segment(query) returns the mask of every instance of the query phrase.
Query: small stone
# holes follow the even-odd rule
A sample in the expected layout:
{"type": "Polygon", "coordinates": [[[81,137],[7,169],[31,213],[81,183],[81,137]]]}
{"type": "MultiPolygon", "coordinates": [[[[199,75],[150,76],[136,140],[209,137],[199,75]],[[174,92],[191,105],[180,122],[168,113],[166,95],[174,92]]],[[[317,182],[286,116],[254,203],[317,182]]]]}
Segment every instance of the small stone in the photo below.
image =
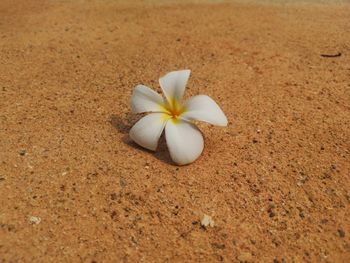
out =
{"type": "Polygon", "coordinates": [[[327,172],[325,172],[322,177],[322,179],[330,179],[331,178],[331,174],[327,172]]]}
{"type": "Polygon", "coordinates": [[[215,243],[213,243],[211,244],[213,248],[218,249],[225,249],[225,244],[215,243]]]}
{"type": "Polygon", "coordinates": [[[238,262],[250,262],[252,261],[252,257],[251,253],[247,252],[245,252],[241,254],[236,258],[240,261],[238,262]]]}
{"type": "Polygon", "coordinates": [[[111,200],[116,200],[117,198],[117,194],[116,193],[112,193],[110,196],[111,200]]]}
{"type": "Polygon", "coordinates": [[[345,238],[345,233],[342,229],[338,229],[338,233],[339,237],[343,238],[344,236],[345,238]]]}
{"type": "Polygon", "coordinates": [[[297,208],[299,212],[299,216],[302,218],[306,217],[305,216],[304,212],[302,208],[303,207],[297,207],[297,208]]]}
{"type": "Polygon", "coordinates": [[[301,172],[298,179],[297,185],[300,186],[304,185],[308,180],[308,176],[306,175],[302,172],[301,172]]]}
{"type": "Polygon", "coordinates": [[[21,156],[25,156],[27,153],[25,149],[23,149],[19,151],[19,153],[21,156]]]}
{"type": "Polygon", "coordinates": [[[210,227],[214,227],[215,223],[213,219],[211,219],[213,218],[207,215],[205,213],[202,218],[200,224],[201,222],[201,226],[205,227],[210,226],[210,227]]]}
{"type": "Polygon", "coordinates": [[[39,217],[34,216],[30,216],[29,218],[29,222],[32,224],[39,224],[41,222],[41,218],[39,217]]]}
{"type": "Polygon", "coordinates": [[[119,181],[120,186],[123,188],[127,185],[126,181],[122,178],[120,178],[119,181]]]}
{"type": "Polygon", "coordinates": [[[301,210],[299,214],[300,218],[304,218],[305,216],[303,210],[302,212],[301,210]]]}
{"type": "Polygon", "coordinates": [[[147,162],[146,162],[144,167],[146,168],[144,169],[149,169],[150,168],[150,164],[147,162]]]}
{"type": "Polygon", "coordinates": [[[116,220],[118,219],[118,215],[116,211],[113,211],[111,214],[111,219],[116,220]]]}

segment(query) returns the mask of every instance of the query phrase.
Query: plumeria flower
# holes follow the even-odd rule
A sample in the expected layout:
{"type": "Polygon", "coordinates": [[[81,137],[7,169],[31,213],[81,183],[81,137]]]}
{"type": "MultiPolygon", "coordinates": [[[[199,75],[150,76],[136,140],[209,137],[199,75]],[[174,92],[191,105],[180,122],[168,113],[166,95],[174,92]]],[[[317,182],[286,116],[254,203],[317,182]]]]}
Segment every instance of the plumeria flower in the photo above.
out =
{"type": "Polygon", "coordinates": [[[203,151],[204,145],[203,136],[199,130],[193,123],[193,121],[203,121],[214,125],[223,126],[227,126],[227,118],[215,101],[208,96],[204,95],[198,95],[191,98],[183,103],[182,99],[188,79],[190,75],[190,70],[172,71],[159,79],[160,86],[163,92],[165,99],[159,94],[151,89],[143,85],[137,85],[132,94],[131,104],[134,113],[152,112],[142,118],[134,125],[130,131],[130,135],[131,139],[144,148],[155,151],[157,147],[159,139],[164,129],[168,148],[173,161],[179,165],[189,164],[197,159],[203,151]]]}

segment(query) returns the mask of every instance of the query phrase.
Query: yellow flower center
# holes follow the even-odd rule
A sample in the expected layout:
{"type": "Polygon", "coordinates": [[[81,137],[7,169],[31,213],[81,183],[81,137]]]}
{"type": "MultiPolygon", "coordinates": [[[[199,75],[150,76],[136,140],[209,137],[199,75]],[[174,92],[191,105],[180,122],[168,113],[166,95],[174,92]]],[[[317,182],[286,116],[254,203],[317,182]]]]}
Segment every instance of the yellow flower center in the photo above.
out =
{"type": "Polygon", "coordinates": [[[170,102],[171,103],[167,102],[162,105],[161,106],[162,111],[165,112],[164,121],[171,119],[174,123],[179,121],[179,116],[186,111],[185,107],[183,106],[174,98],[173,100],[172,98],[170,102]]]}

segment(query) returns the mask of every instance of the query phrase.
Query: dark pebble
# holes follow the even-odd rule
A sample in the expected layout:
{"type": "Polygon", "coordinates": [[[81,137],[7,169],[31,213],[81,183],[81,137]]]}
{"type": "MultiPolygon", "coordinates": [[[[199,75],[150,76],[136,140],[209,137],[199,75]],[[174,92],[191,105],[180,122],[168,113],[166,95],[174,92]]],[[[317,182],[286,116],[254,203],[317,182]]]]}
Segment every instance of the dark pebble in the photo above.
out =
{"type": "Polygon", "coordinates": [[[218,249],[224,249],[225,247],[225,245],[223,244],[216,243],[212,243],[212,247],[218,249]]]}
{"type": "Polygon", "coordinates": [[[110,196],[111,200],[116,200],[117,198],[117,194],[116,193],[112,193],[110,196]]]}
{"type": "Polygon", "coordinates": [[[342,229],[338,229],[338,233],[339,237],[343,238],[344,236],[345,238],[345,233],[342,229]]]}
{"type": "Polygon", "coordinates": [[[126,185],[126,181],[122,178],[120,178],[119,183],[121,187],[125,187],[126,185]]]}
{"type": "Polygon", "coordinates": [[[301,207],[297,207],[297,208],[299,211],[299,215],[302,219],[303,218],[305,217],[303,209],[301,207]]]}
{"type": "Polygon", "coordinates": [[[116,220],[117,218],[117,212],[115,211],[114,210],[111,214],[111,219],[116,220]]]}
{"type": "Polygon", "coordinates": [[[331,174],[327,172],[325,172],[322,177],[322,179],[330,179],[331,178],[331,174]]]}

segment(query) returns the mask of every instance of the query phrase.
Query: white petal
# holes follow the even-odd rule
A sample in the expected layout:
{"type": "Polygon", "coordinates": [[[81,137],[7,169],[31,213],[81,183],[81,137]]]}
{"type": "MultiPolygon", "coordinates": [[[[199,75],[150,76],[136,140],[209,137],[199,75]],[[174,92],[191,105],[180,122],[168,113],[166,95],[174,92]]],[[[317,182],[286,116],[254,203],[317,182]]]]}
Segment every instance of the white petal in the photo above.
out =
{"type": "Polygon", "coordinates": [[[171,105],[173,101],[174,100],[181,101],[181,100],[183,96],[188,79],[190,75],[190,70],[181,70],[179,71],[175,71],[168,73],[164,76],[159,79],[159,82],[165,96],[167,100],[171,105]]]}
{"type": "Polygon", "coordinates": [[[204,144],[203,138],[201,133],[196,126],[188,122],[180,120],[178,121],[169,120],[166,125],[165,132],[167,145],[170,152],[171,157],[174,162],[180,165],[188,164],[194,161],[199,157],[203,150],[204,144]]]}
{"type": "Polygon", "coordinates": [[[168,118],[166,114],[162,113],[152,113],[147,115],[139,120],[131,129],[129,134],[132,140],[141,146],[147,149],[155,151],[157,147],[159,139],[161,135],[168,118]]]}
{"type": "Polygon", "coordinates": [[[200,95],[190,98],[185,104],[186,111],[180,117],[187,120],[195,120],[202,121],[210,123],[214,125],[223,126],[227,126],[228,120],[223,112],[213,99],[208,96],[204,95],[200,95]]]}
{"type": "Polygon", "coordinates": [[[161,106],[163,103],[163,99],[161,95],[149,88],[143,85],[137,85],[134,90],[131,99],[131,103],[132,109],[134,113],[151,112],[161,112],[162,110],[161,106]]]}

